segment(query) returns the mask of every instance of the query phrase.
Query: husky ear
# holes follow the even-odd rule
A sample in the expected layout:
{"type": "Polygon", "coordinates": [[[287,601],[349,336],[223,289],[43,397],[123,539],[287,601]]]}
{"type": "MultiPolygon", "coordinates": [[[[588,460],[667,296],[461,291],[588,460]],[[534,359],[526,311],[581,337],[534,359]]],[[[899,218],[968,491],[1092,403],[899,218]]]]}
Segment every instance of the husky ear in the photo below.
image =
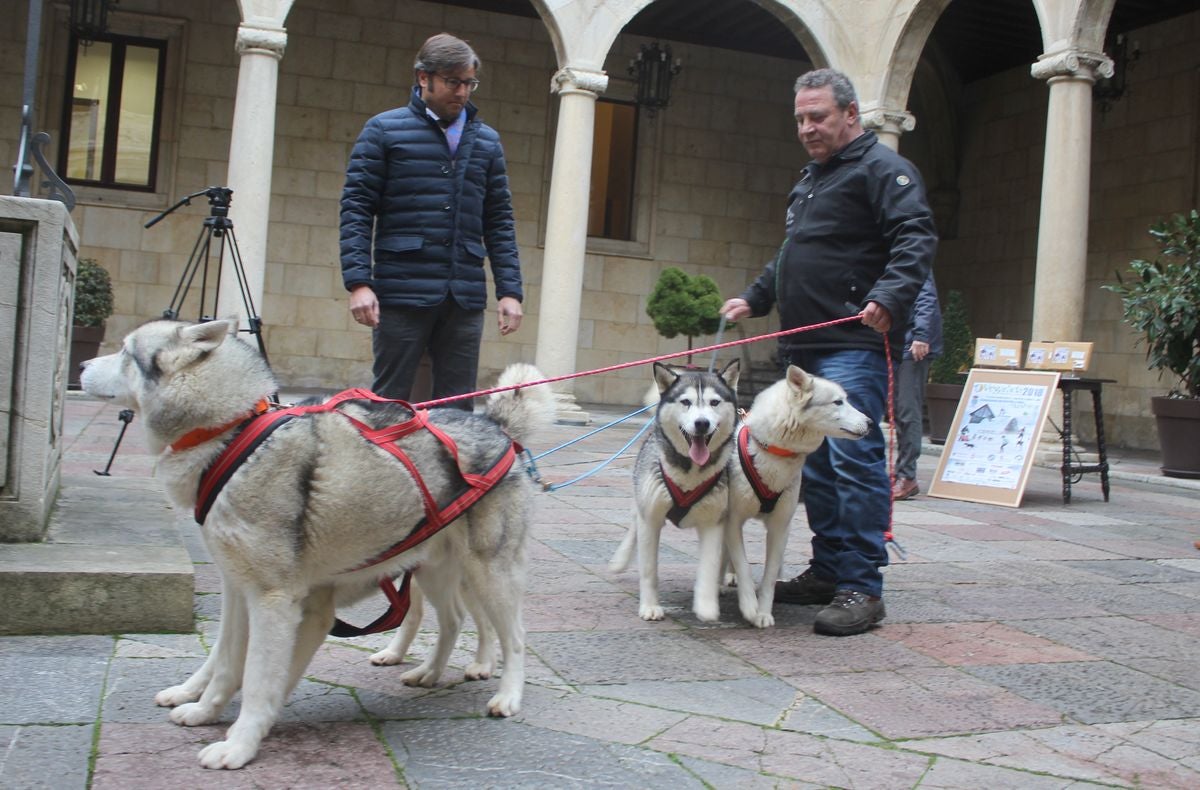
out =
{"type": "Polygon", "coordinates": [[[790,385],[802,392],[812,388],[812,376],[798,366],[789,364],[786,376],[790,385]]]}
{"type": "Polygon", "coordinates": [[[666,391],[680,377],[677,373],[669,367],[661,363],[656,362],[653,366],[654,378],[660,394],[666,391]]]}
{"type": "Polygon", "coordinates": [[[736,392],[740,375],[740,360],[736,358],[729,362],[720,373],[721,378],[725,381],[730,388],[736,392]]]}
{"type": "Polygon", "coordinates": [[[223,319],[185,326],[180,329],[180,336],[183,341],[196,346],[203,351],[210,351],[218,346],[229,336],[236,332],[237,323],[233,320],[223,319]]]}

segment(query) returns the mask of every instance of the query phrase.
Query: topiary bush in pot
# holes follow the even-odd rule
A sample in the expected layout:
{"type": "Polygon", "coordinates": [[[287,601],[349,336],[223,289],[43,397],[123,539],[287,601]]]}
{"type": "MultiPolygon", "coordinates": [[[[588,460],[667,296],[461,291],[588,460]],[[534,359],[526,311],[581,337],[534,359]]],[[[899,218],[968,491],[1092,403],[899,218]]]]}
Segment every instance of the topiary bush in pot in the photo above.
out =
{"type": "Polygon", "coordinates": [[[964,385],[963,372],[969,370],[974,358],[974,336],[969,325],[965,299],[959,290],[951,290],[946,293],[942,306],[943,352],[931,362],[929,381],[924,392],[929,418],[929,431],[931,444],[945,444],[964,385]]]}
{"type": "MultiPolygon", "coordinates": [[[[646,311],[660,335],[669,339],[681,335],[687,336],[687,349],[691,351],[694,337],[716,333],[720,325],[720,309],[723,303],[718,286],[713,279],[705,275],[690,275],[675,267],[669,267],[663,270],[648,300],[646,311]]],[[[686,362],[691,363],[690,353],[686,362]]]]}
{"type": "Polygon", "coordinates": [[[99,348],[104,336],[106,319],[113,313],[114,303],[112,280],[107,270],[93,258],[83,258],[78,261],[75,283],[73,322],[69,368],[68,387],[79,388],[79,371],[81,363],[98,355],[99,348]]]}

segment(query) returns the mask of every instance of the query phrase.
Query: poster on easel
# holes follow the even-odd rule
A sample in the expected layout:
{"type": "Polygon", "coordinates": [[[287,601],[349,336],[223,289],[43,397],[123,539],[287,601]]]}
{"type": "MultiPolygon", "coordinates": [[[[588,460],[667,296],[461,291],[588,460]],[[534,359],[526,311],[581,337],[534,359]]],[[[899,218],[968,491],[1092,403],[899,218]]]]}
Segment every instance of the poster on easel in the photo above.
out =
{"type": "Polygon", "coordinates": [[[1019,507],[1026,486],[1036,450],[1060,376],[1056,372],[995,370],[975,369],[970,371],[929,492],[930,496],[1014,507],[1019,507]]]}

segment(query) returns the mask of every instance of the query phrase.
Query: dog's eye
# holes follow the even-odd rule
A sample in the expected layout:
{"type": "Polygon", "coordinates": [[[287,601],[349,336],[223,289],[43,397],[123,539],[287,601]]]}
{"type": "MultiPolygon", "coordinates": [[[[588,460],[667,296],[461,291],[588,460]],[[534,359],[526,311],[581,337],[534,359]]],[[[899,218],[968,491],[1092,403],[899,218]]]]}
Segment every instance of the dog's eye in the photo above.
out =
{"type": "Polygon", "coordinates": [[[844,405],[844,400],[842,399],[838,399],[834,401],[833,400],[833,405],[837,406],[841,407],[840,406],[844,405]]]}
{"type": "Polygon", "coordinates": [[[680,400],[680,404],[686,408],[692,407],[692,400],[684,398],[680,400]]]}
{"type": "Polygon", "coordinates": [[[721,402],[720,399],[714,398],[709,403],[710,407],[715,408],[719,406],[721,402]]]}

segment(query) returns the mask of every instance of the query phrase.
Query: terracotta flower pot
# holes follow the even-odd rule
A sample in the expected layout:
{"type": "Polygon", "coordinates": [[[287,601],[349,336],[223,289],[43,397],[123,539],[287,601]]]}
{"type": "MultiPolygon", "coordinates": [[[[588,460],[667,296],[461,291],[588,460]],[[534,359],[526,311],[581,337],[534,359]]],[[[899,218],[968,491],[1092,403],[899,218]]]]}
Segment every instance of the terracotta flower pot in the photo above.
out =
{"type": "Polygon", "coordinates": [[[96,357],[105,334],[105,327],[102,325],[98,327],[88,327],[75,325],[72,329],[68,377],[68,387],[72,389],[80,389],[80,367],[83,362],[96,357]]]}
{"type": "Polygon", "coordinates": [[[929,438],[931,443],[938,445],[944,444],[951,430],[955,413],[964,388],[964,384],[947,384],[927,383],[925,390],[925,401],[929,418],[929,438]]]}
{"type": "Polygon", "coordinates": [[[1200,399],[1160,397],[1151,398],[1152,412],[1156,419],[1162,458],[1162,472],[1165,476],[1195,479],[1200,478],[1200,399]]]}

